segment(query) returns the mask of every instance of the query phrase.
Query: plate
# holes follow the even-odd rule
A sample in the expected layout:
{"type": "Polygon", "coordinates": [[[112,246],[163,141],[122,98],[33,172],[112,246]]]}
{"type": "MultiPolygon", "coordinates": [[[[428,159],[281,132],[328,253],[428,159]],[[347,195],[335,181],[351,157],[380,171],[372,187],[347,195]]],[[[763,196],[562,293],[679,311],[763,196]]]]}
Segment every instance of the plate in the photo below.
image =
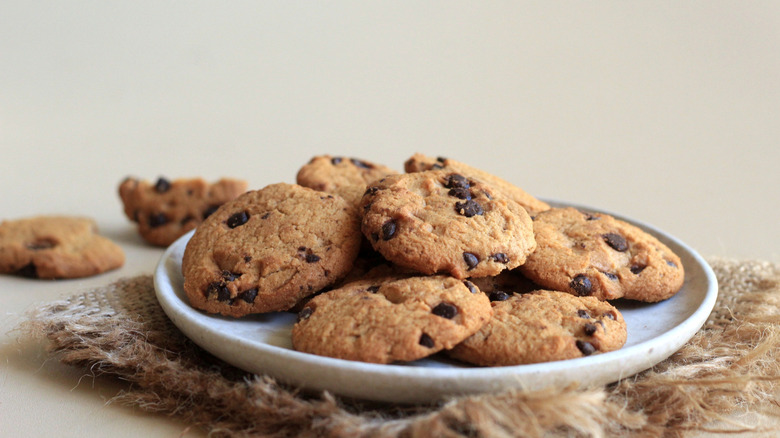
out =
{"type": "MultiPolygon", "coordinates": [[[[432,402],[452,396],[501,391],[515,388],[532,390],[576,384],[585,387],[604,385],[632,375],[649,368],[667,358],[684,345],[702,326],[713,309],[717,296],[717,281],[712,270],[698,253],[679,240],[649,225],[611,213],[604,212],[639,227],[653,235],[673,250],[681,258],[686,274],[684,285],[678,293],[666,301],[650,304],[618,300],[614,304],[622,312],[627,325],[627,342],[621,350],[575,359],[537,364],[485,368],[466,365],[439,355],[406,364],[381,365],[317,356],[292,350],[291,329],[297,315],[284,312],[257,315],[236,319],[207,314],[191,307],[184,292],[181,264],[183,254],[192,232],[180,238],[166,250],[155,271],[154,282],[159,303],[172,322],[192,341],[219,358],[246,371],[267,375],[307,390],[325,390],[344,396],[377,401],[405,403],[432,402]]],[[[598,212],[591,208],[564,203],[550,202],[558,206],[573,206],[584,211],[598,212]]]]}

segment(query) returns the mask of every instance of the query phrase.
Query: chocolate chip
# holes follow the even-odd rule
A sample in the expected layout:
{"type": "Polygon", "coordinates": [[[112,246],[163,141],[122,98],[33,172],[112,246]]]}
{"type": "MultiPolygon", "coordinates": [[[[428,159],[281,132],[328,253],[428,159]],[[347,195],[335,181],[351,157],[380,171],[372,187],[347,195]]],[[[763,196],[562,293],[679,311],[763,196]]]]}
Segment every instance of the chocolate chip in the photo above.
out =
{"type": "Polygon", "coordinates": [[[371,233],[371,239],[375,242],[379,240],[379,234],[375,232],[373,233],[371,233]]]}
{"type": "Polygon", "coordinates": [[[596,220],[600,219],[600,217],[596,215],[586,212],[581,211],[581,213],[586,217],[584,218],[588,221],[596,220]]]}
{"type": "Polygon", "coordinates": [[[233,281],[242,275],[243,274],[238,273],[238,274],[225,270],[223,270],[222,273],[222,278],[226,281],[231,282],[229,281],[233,281]]]}
{"type": "Polygon", "coordinates": [[[244,224],[249,220],[249,216],[248,212],[244,211],[240,212],[234,214],[228,218],[227,222],[227,226],[232,229],[233,229],[244,224]]]}
{"type": "Polygon", "coordinates": [[[624,237],[618,234],[614,233],[607,233],[602,236],[607,244],[615,250],[619,252],[625,252],[628,248],[628,244],[624,237]]]}
{"type": "Polygon", "coordinates": [[[470,200],[471,198],[471,194],[468,188],[453,188],[449,190],[448,195],[451,196],[461,199],[466,200],[470,200]]]}
{"type": "Polygon", "coordinates": [[[366,195],[375,195],[380,189],[380,188],[376,186],[371,186],[373,187],[368,187],[364,193],[364,197],[366,195]]]}
{"type": "Polygon", "coordinates": [[[471,282],[467,280],[464,280],[464,283],[466,287],[470,290],[470,292],[474,294],[479,292],[479,289],[471,282]]]}
{"type": "Polygon", "coordinates": [[[306,320],[313,314],[314,310],[310,307],[305,307],[305,308],[301,310],[298,314],[297,318],[297,322],[302,322],[300,321],[306,320]]]}
{"type": "Polygon", "coordinates": [[[458,314],[458,310],[456,306],[450,303],[442,302],[433,308],[432,311],[433,314],[447,319],[452,319],[458,314]]]}
{"type": "Polygon", "coordinates": [[[602,316],[615,321],[616,317],[612,312],[608,312],[603,315],[602,316]]]}
{"type": "Polygon", "coordinates": [[[576,343],[577,348],[581,351],[584,356],[588,356],[596,352],[597,351],[595,347],[590,343],[585,341],[577,340],[576,343]]]}
{"type": "Polygon", "coordinates": [[[468,271],[473,269],[478,265],[479,261],[478,257],[474,254],[469,252],[464,252],[463,254],[463,258],[468,267],[468,271]]]}
{"type": "Polygon", "coordinates": [[[597,326],[594,324],[590,323],[586,323],[584,327],[584,331],[586,335],[591,336],[595,334],[597,330],[597,326]]]}
{"type": "Polygon", "coordinates": [[[611,280],[615,281],[619,279],[619,277],[615,274],[614,273],[602,272],[605,276],[611,280]]]}
{"type": "Polygon", "coordinates": [[[264,213],[261,217],[262,220],[266,220],[269,217],[271,213],[269,212],[265,212],[267,213],[264,213]]]}
{"type": "Polygon", "coordinates": [[[41,250],[50,249],[57,245],[53,240],[47,239],[39,239],[25,245],[27,249],[38,251],[36,250],[41,250]]]}
{"type": "Polygon", "coordinates": [[[510,294],[500,290],[496,290],[492,292],[491,292],[488,297],[491,302],[496,301],[505,301],[509,299],[510,298],[510,294]]]}
{"type": "Polygon", "coordinates": [[[454,188],[467,189],[471,186],[468,181],[464,176],[454,173],[447,176],[444,185],[448,188],[454,188]]]}
{"type": "Polygon", "coordinates": [[[584,319],[590,319],[590,315],[589,314],[586,310],[580,309],[577,312],[578,316],[584,319]]]}
{"type": "Polygon", "coordinates": [[[356,159],[351,157],[350,161],[357,167],[367,169],[372,169],[374,166],[361,160],[356,159]]]}
{"type": "Polygon", "coordinates": [[[311,253],[307,253],[305,256],[305,261],[308,263],[314,263],[320,261],[321,258],[320,257],[316,255],[311,253]]]}
{"type": "Polygon", "coordinates": [[[670,260],[666,260],[667,265],[671,266],[672,267],[676,268],[678,267],[676,263],[670,260]]]}
{"type": "Polygon", "coordinates": [[[248,255],[245,255],[244,258],[245,263],[249,263],[252,259],[252,257],[248,255]]]}
{"type": "Polygon", "coordinates": [[[481,205],[475,201],[471,200],[467,200],[462,202],[455,202],[455,208],[456,212],[466,217],[472,217],[476,215],[483,215],[484,211],[481,205]]]}
{"type": "Polygon", "coordinates": [[[436,159],[438,162],[443,163],[448,159],[446,157],[438,156],[436,159]]]}
{"type": "Polygon", "coordinates": [[[647,267],[643,265],[633,265],[630,267],[630,271],[634,274],[638,275],[639,274],[647,267]]]}
{"type": "Polygon", "coordinates": [[[252,304],[257,296],[258,292],[258,288],[254,288],[246,291],[240,294],[239,297],[242,300],[248,303],[252,304]]]}
{"type": "Polygon", "coordinates": [[[592,286],[590,279],[586,275],[582,274],[577,274],[572,280],[569,285],[579,296],[587,296],[591,294],[592,286]]]}
{"type": "Polygon", "coordinates": [[[509,262],[509,260],[508,256],[504,253],[496,253],[491,256],[491,257],[494,261],[505,264],[509,262]]]}
{"type": "Polygon", "coordinates": [[[164,225],[168,222],[168,218],[162,213],[151,213],[148,219],[148,223],[150,227],[155,228],[164,225]]]}
{"type": "Polygon", "coordinates": [[[195,219],[192,215],[188,215],[184,217],[180,222],[181,225],[184,225],[191,221],[194,221],[195,219]]]}
{"type": "Polygon", "coordinates": [[[154,187],[156,192],[161,193],[167,192],[171,187],[171,183],[166,179],[162,177],[159,177],[154,187]]]}
{"type": "Polygon", "coordinates": [[[382,236],[383,240],[387,241],[394,237],[396,232],[397,226],[395,220],[390,220],[382,225],[382,236]]]}
{"type": "Polygon", "coordinates": [[[376,293],[379,291],[380,287],[379,285],[372,285],[367,288],[367,291],[372,293],[376,293]]]}
{"type": "Polygon", "coordinates": [[[30,278],[38,278],[37,268],[33,263],[29,263],[15,272],[15,274],[23,277],[30,278]]]}
{"type": "Polygon", "coordinates": [[[424,333],[423,333],[420,338],[419,340],[419,344],[427,348],[432,348],[436,345],[435,344],[434,340],[428,335],[424,333]]]}
{"type": "Polygon", "coordinates": [[[213,282],[209,284],[206,290],[206,294],[207,298],[211,298],[215,296],[218,301],[223,302],[230,300],[230,293],[225,282],[219,281],[217,282],[213,282]]]}
{"type": "Polygon", "coordinates": [[[204,211],[202,215],[203,219],[207,218],[218,210],[219,206],[220,205],[212,205],[207,208],[204,211]]]}
{"type": "Polygon", "coordinates": [[[341,157],[334,157],[331,159],[331,163],[334,165],[336,165],[342,162],[343,158],[341,157]]]}
{"type": "Polygon", "coordinates": [[[440,164],[437,163],[431,166],[432,171],[433,170],[443,169],[443,166],[440,164]]]}

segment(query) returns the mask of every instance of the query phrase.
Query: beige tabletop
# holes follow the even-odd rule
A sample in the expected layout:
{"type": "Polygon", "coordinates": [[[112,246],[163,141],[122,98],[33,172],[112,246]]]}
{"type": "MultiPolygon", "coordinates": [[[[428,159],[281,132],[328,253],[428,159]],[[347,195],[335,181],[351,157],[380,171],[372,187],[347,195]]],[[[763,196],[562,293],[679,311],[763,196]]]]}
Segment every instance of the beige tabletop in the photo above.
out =
{"type": "Polygon", "coordinates": [[[416,152],[453,158],[494,173],[543,198],[569,201],[639,219],[676,236],[705,256],[780,261],[780,147],[780,2],[687,2],[674,8],[669,3],[641,2],[515,4],[504,2],[209,2],[2,2],[0,9],[0,220],[52,213],[91,216],[104,234],[122,246],[128,259],[121,269],[91,278],[53,282],[0,276],[0,436],[117,437],[200,437],[203,432],[170,418],[107,402],[126,386],[47,359],[42,343],[19,341],[13,329],[34,306],[128,276],[151,273],[163,251],[144,244],[122,212],[116,186],[128,174],[148,179],[201,176],[212,180],[226,175],[246,179],[254,189],[279,181],[294,182],[297,169],[316,154],[355,156],[402,169],[403,161],[416,152]]]}

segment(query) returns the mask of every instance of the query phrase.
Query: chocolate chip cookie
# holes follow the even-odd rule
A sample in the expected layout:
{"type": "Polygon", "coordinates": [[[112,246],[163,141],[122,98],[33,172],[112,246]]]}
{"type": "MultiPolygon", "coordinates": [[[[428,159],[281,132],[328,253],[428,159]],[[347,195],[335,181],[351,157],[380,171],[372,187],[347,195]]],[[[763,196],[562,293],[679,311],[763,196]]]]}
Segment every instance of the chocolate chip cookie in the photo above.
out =
{"type": "Polygon", "coordinates": [[[550,208],[548,204],[535,198],[520,188],[494,175],[460,162],[450,159],[441,157],[435,158],[429,157],[419,153],[414,155],[405,162],[405,171],[409,173],[430,170],[442,169],[452,171],[460,174],[469,175],[491,185],[497,191],[503,192],[503,196],[513,200],[525,208],[532,215],[550,208]]]}
{"type": "Polygon", "coordinates": [[[483,366],[499,366],[528,364],[578,358],[619,349],[624,345],[627,337],[625,321],[619,311],[610,304],[591,297],[578,297],[561,292],[543,290],[525,294],[513,294],[502,300],[492,300],[493,316],[479,331],[447,352],[452,357],[470,363],[483,366]]]}
{"type": "Polygon", "coordinates": [[[555,208],[535,215],[534,228],[537,247],[520,270],[531,280],[546,288],[568,292],[580,296],[593,296],[603,300],[623,298],[648,302],[656,302],[669,298],[681,288],[684,280],[684,269],[680,258],[670,249],[653,236],[634,226],[605,214],[583,212],[573,208],[555,208]]]}
{"type": "Polygon", "coordinates": [[[386,166],[369,162],[361,159],[325,155],[314,157],[298,171],[296,179],[299,185],[317,190],[340,195],[354,205],[358,204],[368,184],[384,177],[398,172],[386,166]]]}
{"type": "Polygon", "coordinates": [[[376,363],[387,363],[412,361],[452,347],[477,331],[491,316],[491,306],[486,296],[473,286],[469,287],[462,281],[446,276],[404,278],[388,277],[357,281],[315,297],[300,312],[292,333],[293,346],[296,350],[319,355],[351,360],[376,363]]]}
{"type": "Polygon", "coordinates": [[[201,223],[186,246],[183,259],[184,288],[192,306],[209,312],[238,317],[253,313],[287,310],[303,298],[339,281],[351,268],[359,250],[361,239],[359,218],[355,207],[342,198],[295,185],[280,183],[267,186],[260,190],[248,192],[234,200],[226,203],[201,223]]]}
{"type": "Polygon", "coordinates": [[[158,246],[168,246],[181,236],[192,230],[224,203],[235,198],[246,191],[248,185],[245,181],[233,179],[223,179],[211,184],[199,178],[170,180],[161,177],[154,184],[128,176],[119,186],[119,194],[124,206],[124,212],[129,219],[137,223],[138,232],[148,243],[158,246]]]}
{"type": "Polygon", "coordinates": [[[97,225],[92,219],[80,217],[50,216],[40,216],[15,220],[8,220],[0,223],[0,272],[20,275],[33,278],[54,279],[87,277],[121,267],[125,259],[123,250],[110,240],[98,234],[97,225]]]}
{"type": "Polygon", "coordinates": [[[367,189],[360,206],[363,212],[362,231],[376,250],[391,262],[425,274],[446,273],[460,279],[496,275],[502,271],[520,266],[535,247],[531,220],[525,209],[485,183],[468,175],[445,170],[435,170],[390,176],[373,184],[367,189]]]}

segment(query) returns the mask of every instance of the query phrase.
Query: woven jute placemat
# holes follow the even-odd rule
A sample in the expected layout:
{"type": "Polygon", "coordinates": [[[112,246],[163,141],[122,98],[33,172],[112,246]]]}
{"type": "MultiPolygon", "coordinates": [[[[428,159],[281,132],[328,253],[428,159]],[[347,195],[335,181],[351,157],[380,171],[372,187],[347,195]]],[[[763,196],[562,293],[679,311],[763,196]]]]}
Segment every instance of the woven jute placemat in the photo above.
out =
{"type": "Polygon", "coordinates": [[[85,368],[85,372],[116,377],[128,383],[127,389],[111,400],[151,412],[166,413],[217,436],[319,437],[463,437],[620,436],[643,437],[682,436],[691,431],[756,431],[754,426],[733,421],[735,412],[777,412],[777,398],[780,380],[780,265],[764,261],[708,260],[718,278],[720,290],[716,307],[702,329],[676,354],[649,370],[602,388],[582,389],[571,387],[529,392],[520,390],[448,399],[432,405],[398,406],[343,399],[327,393],[306,394],[266,376],[246,374],[209,355],[181,334],[168,319],[156,302],[151,275],[129,278],[40,307],[20,328],[29,337],[47,339],[50,354],[66,364],[85,368]]]}

